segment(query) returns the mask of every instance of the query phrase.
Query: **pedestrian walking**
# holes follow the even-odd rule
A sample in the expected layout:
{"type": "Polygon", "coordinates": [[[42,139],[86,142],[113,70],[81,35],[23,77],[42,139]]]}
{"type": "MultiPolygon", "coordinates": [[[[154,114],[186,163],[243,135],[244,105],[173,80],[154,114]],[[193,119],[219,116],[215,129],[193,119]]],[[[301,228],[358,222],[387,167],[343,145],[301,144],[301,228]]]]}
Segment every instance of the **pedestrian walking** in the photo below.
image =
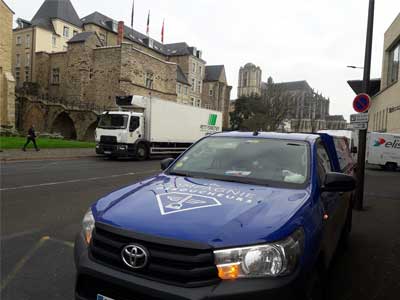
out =
{"type": "Polygon", "coordinates": [[[31,126],[28,131],[27,140],[25,144],[22,149],[24,151],[26,151],[26,148],[28,144],[32,141],[33,144],[36,150],[37,151],[41,150],[37,147],[36,140],[36,134],[35,132],[34,125],[31,125],[31,126]]]}

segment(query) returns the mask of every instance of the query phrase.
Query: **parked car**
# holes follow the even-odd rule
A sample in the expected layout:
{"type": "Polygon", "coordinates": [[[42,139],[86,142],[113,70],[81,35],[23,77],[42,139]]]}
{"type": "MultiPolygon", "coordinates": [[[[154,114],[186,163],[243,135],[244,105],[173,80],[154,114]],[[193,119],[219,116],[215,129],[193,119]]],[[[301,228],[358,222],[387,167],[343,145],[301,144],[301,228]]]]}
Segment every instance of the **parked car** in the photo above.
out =
{"type": "Polygon", "coordinates": [[[215,134],[201,139],[176,159],[164,159],[161,164],[163,173],[114,192],[100,199],[90,207],[83,220],[83,228],[75,242],[75,262],[77,270],[76,299],[124,300],[133,299],[253,299],[322,299],[324,291],[324,275],[339,244],[346,241],[351,229],[352,213],[350,195],[355,186],[353,175],[344,173],[340,165],[333,138],[326,134],[291,134],[252,132],[231,132],[215,134]]]}

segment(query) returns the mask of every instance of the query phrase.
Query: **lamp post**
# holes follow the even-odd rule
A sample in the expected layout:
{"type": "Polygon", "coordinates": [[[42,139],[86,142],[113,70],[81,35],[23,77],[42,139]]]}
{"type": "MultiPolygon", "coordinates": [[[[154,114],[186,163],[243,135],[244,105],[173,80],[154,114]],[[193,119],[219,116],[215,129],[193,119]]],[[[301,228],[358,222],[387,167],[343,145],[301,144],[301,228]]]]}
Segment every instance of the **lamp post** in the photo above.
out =
{"type": "MultiPolygon", "coordinates": [[[[355,207],[358,211],[363,209],[364,195],[365,164],[366,154],[366,145],[367,129],[359,131],[359,145],[358,149],[357,170],[357,180],[358,182],[356,190],[356,198],[355,207]]],[[[374,12],[374,8],[375,0],[369,0],[368,20],[366,37],[366,41],[364,63],[364,71],[363,78],[362,89],[364,93],[369,94],[370,92],[370,74],[371,62],[372,46],[373,32],[374,12]]]]}

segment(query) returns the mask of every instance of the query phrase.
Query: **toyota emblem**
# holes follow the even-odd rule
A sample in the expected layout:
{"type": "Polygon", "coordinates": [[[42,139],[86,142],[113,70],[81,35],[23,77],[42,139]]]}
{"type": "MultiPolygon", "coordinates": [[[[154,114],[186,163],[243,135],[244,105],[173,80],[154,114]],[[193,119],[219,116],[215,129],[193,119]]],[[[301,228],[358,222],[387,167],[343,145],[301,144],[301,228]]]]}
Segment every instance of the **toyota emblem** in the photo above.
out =
{"type": "Polygon", "coordinates": [[[121,256],[124,263],[129,267],[133,269],[139,269],[143,268],[147,265],[148,259],[148,252],[144,247],[137,245],[132,244],[124,247],[121,253],[121,256]]]}

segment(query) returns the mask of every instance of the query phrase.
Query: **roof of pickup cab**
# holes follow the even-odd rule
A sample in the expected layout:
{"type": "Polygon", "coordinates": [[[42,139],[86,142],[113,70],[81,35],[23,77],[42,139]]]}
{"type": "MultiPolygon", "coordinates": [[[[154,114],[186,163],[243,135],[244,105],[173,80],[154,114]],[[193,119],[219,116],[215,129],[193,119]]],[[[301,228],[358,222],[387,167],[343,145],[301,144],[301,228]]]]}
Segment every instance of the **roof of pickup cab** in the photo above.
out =
{"type": "Polygon", "coordinates": [[[281,139],[301,141],[314,141],[320,137],[320,134],[297,133],[290,133],[268,132],[259,132],[255,137],[254,132],[248,132],[233,131],[229,132],[223,132],[214,134],[213,136],[237,137],[252,138],[260,138],[281,139]]]}

